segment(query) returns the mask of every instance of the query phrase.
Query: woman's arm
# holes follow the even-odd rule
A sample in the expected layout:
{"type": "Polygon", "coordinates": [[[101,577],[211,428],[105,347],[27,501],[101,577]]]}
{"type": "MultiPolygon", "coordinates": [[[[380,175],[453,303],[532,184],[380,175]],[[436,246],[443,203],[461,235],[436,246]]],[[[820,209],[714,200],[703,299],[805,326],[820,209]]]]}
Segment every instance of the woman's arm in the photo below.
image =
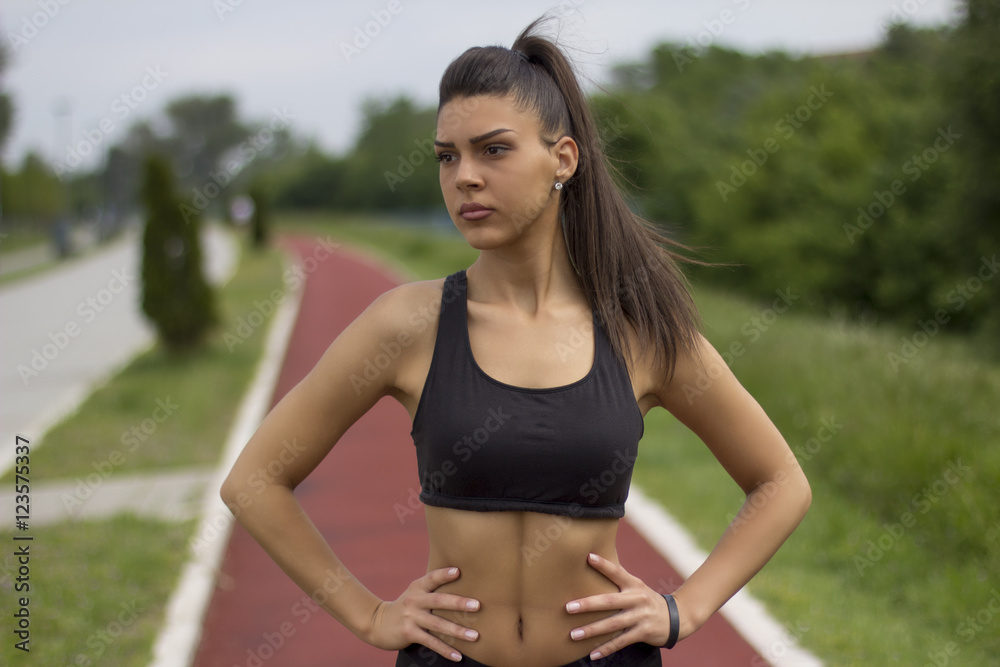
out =
{"type": "Polygon", "coordinates": [[[441,298],[441,293],[425,286],[405,285],[382,295],[336,338],[310,373],[272,409],[241,453],[221,488],[221,496],[240,522],[296,584],[313,597],[325,590],[323,607],[358,637],[381,648],[398,649],[416,641],[448,656],[453,649],[428,633],[427,629],[468,639],[464,629],[428,612],[430,608],[467,610],[467,598],[433,593],[434,588],[459,576],[457,572],[435,571],[416,581],[397,602],[384,603],[359,582],[335,555],[292,493],[296,487],[322,461],[346,430],[385,395],[398,394],[397,375],[414,350],[423,347],[415,342],[401,349],[400,355],[374,378],[365,375],[365,364],[383,352],[381,344],[398,340],[403,332],[413,341],[433,333],[433,323],[413,317],[441,298]]]}
{"type": "Polygon", "coordinates": [[[705,561],[674,594],[680,614],[682,638],[694,632],[765,565],[801,521],[811,502],[811,490],[798,461],[777,429],[758,404],[740,384],[720,355],[702,336],[696,354],[679,360],[673,376],[657,394],[660,404],[698,435],[733,479],[746,494],[746,501],[705,561]]]}
{"type": "MultiPolygon", "coordinates": [[[[680,617],[679,640],[695,632],[764,566],[801,521],[811,501],[811,490],[798,462],[773,423],[733,375],[721,357],[701,335],[697,350],[689,356],[679,358],[672,378],[657,381],[656,400],[700,437],[748,498],[703,564],[673,593],[680,617]]],[[[622,632],[590,654],[596,659],[640,641],[662,646],[668,639],[669,615],[667,604],[659,594],[620,565],[594,554],[587,561],[619,587],[619,593],[604,594],[571,601],[566,605],[568,613],[619,610],[618,614],[573,630],[570,637],[577,640],[612,632],[622,632]]]]}

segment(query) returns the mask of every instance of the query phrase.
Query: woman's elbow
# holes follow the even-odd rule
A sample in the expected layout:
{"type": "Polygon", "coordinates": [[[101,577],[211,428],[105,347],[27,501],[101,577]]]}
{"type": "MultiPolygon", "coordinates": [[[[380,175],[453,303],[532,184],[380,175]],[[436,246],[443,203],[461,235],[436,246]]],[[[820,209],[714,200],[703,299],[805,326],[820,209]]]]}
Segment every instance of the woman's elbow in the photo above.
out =
{"type": "Polygon", "coordinates": [[[795,485],[796,492],[795,497],[799,510],[800,517],[804,517],[810,506],[812,501],[812,494],[811,487],[804,473],[800,470],[798,475],[798,479],[795,485]]]}
{"type": "Polygon", "coordinates": [[[231,471],[222,484],[220,488],[220,496],[222,500],[234,515],[238,517],[241,506],[240,499],[246,497],[246,492],[243,484],[240,484],[238,477],[234,476],[233,471],[231,471]]]}

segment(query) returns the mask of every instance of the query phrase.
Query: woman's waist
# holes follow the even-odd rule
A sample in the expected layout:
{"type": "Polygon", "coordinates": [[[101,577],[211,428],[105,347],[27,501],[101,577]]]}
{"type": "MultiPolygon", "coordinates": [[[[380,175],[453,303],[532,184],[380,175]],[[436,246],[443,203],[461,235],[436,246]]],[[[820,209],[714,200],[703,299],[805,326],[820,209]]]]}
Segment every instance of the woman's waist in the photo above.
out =
{"type": "MultiPolygon", "coordinates": [[[[613,611],[568,614],[565,603],[583,596],[567,596],[556,594],[544,601],[539,595],[530,601],[504,599],[503,595],[490,595],[496,591],[476,590],[476,586],[462,587],[456,581],[446,589],[437,589],[475,598],[481,602],[480,610],[473,612],[434,610],[435,614],[477,632],[478,640],[471,642],[441,635],[437,636],[463,654],[492,667],[549,667],[566,664],[588,655],[591,651],[611,638],[614,634],[607,634],[585,640],[573,640],[570,635],[572,630],[612,615],[613,611]]],[[[618,591],[612,584],[610,591],[607,587],[594,588],[589,594],[618,591]]]]}
{"type": "Polygon", "coordinates": [[[444,639],[459,650],[488,665],[515,664],[519,666],[564,664],[585,655],[608,637],[580,642],[570,639],[570,631],[613,613],[569,614],[564,606],[570,601],[597,594],[618,592],[617,586],[588,564],[587,556],[592,551],[616,562],[615,540],[617,520],[582,520],[552,515],[518,512],[480,514],[446,509],[443,521],[439,508],[427,508],[431,553],[428,569],[458,566],[461,577],[438,588],[437,592],[460,594],[480,601],[480,609],[475,612],[435,611],[440,616],[480,632],[477,642],[444,639]]]}

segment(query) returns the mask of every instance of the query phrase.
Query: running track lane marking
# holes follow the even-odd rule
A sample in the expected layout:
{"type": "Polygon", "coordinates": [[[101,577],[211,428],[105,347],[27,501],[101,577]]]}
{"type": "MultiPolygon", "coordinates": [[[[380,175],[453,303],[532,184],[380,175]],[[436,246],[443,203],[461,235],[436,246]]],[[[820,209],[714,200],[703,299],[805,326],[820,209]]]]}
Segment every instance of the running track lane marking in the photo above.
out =
{"type": "MultiPolygon", "coordinates": [[[[289,339],[296,321],[304,290],[301,284],[279,307],[269,329],[263,356],[259,363],[253,380],[239,407],[236,418],[227,437],[225,448],[218,468],[206,491],[199,525],[190,542],[190,557],[167,606],[164,625],[154,644],[151,667],[189,667],[192,663],[200,641],[204,616],[212,597],[217,577],[235,519],[219,495],[219,490],[239,454],[269,410],[272,392],[277,380],[289,339]]],[[[290,268],[286,260],[283,270],[290,268]]]]}

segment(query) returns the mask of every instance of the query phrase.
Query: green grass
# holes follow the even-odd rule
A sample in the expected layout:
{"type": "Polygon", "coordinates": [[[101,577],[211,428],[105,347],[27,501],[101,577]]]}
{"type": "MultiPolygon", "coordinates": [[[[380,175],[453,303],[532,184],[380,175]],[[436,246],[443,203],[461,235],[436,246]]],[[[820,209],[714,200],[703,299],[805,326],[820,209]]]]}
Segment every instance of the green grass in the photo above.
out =
{"type": "MultiPolygon", "coordinates": [[[[187,555],[187,540],[194,528],[193,523],[166,523],[122,515],[110,521],[67,523],[31,529],[34,541],[19,544],[30,544],[30,592],[16,594],[29,596],[30,654],[14,649],[12,618],[15,608],[15,593],[4,593],[4,640],[0,646],[0,664],[57,667],[69,665],[108,665],[140,667],[149,663],[153,639],[162,625],[165,607],[187,555]]],[[[0,560],[0,589],[9,589],[18,566],[7,552],[0,560]]]]}
{"type": "Polygon", "coordinates": [[[348,216],[333,221],[329,215],[283,214],[278,229],[290,233],[313,234],[324,237],[328,234],[343,243],[347,243],[388,264],[410,273],[412,280],[440,278],[470,265],[478,255],[478,251],[468,246],[459,234],[443,231],[429,231],[425,228],[403,225],[387,220],[348,216]]]}
{"type": "MultiPolygon", "coordinates": [[[[103,468],[110,475],[192,465],[217,465],[227,433],[259,359],[269,319],[238,344],[232,343],[238,320],[254,311],[254,304],[282,286],[280,254],[275,249],[260,253],[244,250],[236,274],[220,292],[220,322],[204,349],[178,358],[168,356],[158,347],[141,356],[94,393],[77,412],[55,427],[32,453],[32,485],[88,476],[103,468]],[[159,424],[152,420],[158,400],[166,404],[174,404],[171,414],[159,424]],[[128,438],[137,427],[136,446],[128,438]]],[[[137,666],[148,664],[152,644],[163,622],[163,611],[188,554],[187,544],[195,529],[193,522],[174,524],[123,515],[109,521],[72,523],[32,528],[31,654],[28,659],[7,640],[0,649],[0,664],[62,666],[72,664],[137,666]],[[116,637],[122,604],[132,604],[138,611],[116,637]],[[80,655],[91,662],[73,662],[80,655]]],[[[8,557],[0,557],[0,590],[5,601],[14,599],[13,581],[4,577],[15,563],[8,557]]],[[[10,474],[2,481],[8,489],[13,480],[10,474]]]]}
{"type": "MultiPolygon", "coordinates": [[[[722,352],[738,341],[744,348],[731,359],[735,374],[766,410],[798,455],[813,488],[814,501],[806,520],[748,588],[808,647],[832,665],[929,664],[932,656],[952,649],[949,664],[1000,665],[1000,614],[984,612],[994,591],[1000,591],[1000,513],[996,505],[1000,466],[1000,366],[984,362],[971,341],[939,332],[906,363],[893,368],[888,354],[901,354],[902,337],[912,338],[914,331],[890,327],[861,327],[795,312],[795,305],[772,321],[768,307],[703,286],[695,290],[708,338],[722,352]],[[887,550],[869,552],[869,540],[877,545],[880,539],[887,550]],[[981,630],[965,621],[978,615],[981,630]],[[909,511],[910,526],[900,523],[909,511]]],[[[650,412],[634,480],[686,525],[704,550],[710,550],[744,497],[699,440],[664,410],[650,412]]],[[[471,264],[476,255],[461,238],[358,221],[341,225],[320,217],[288,219],[288,228],[341,238],[399,262],[418,278],[440,277],[471,264]]]]}
{"type": "Polygon", "coordinates": [[[31,229],[17,229],[0,232],[0,255],[11,253],[30,248],[39,246],[43,246],[51,243],[51,238],[49,234],[31,229]]]}

